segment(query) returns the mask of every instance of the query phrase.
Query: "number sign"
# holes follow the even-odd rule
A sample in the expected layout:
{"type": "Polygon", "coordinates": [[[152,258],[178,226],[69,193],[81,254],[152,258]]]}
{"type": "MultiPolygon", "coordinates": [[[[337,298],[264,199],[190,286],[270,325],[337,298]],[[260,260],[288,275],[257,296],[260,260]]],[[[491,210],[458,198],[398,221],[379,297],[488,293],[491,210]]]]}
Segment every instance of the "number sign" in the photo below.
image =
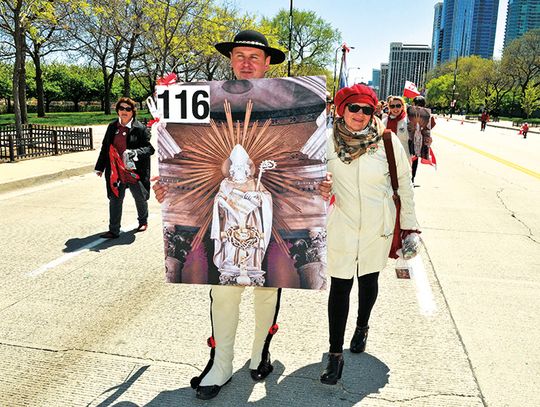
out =
{"type": "Polygon", "coordinates": [[[174,85],[164,86],[160,85],[156,86],[157,105],[163,121],[174,123],[209,123],[210,119],[210,85],[197,85],[175,84],[174,85]]]}

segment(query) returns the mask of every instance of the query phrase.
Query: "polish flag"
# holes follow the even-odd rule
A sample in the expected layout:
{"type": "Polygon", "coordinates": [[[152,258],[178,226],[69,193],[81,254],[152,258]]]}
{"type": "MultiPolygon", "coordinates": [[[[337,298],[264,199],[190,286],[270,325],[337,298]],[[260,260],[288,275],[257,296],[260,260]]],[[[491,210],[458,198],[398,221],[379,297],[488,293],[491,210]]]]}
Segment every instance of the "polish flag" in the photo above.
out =
{"type": "Polygon", "coordinates": [[[420,93],[417,88],[415,84],[409,81],[407,81],[406,80],[404,89],[403,94],[404,97],[413,98],[420,95],[420,93]]]}
{"type": "Polygon", "coordinates": [[[433,166],[436,170],[437,166],[437,162],[434,154],[430,146],[429,150],[429,154],[427,158],[421,158],[421,161],[419,161],[423,164],[427,164],[433,166]]]}

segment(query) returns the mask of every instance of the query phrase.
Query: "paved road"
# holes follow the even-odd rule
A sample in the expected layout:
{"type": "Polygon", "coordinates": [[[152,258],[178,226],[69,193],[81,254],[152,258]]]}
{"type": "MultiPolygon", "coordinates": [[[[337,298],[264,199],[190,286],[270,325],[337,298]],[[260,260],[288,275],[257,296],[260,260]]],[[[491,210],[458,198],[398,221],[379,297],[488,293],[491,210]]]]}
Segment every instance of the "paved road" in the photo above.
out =
{"type": "MultiPolygon", "coordinates": [[[[423,165],[418,174],[417,202],[425,246],[421,259],[426,274],[418,273],[414,280],[396,280],[391,266],[382,272],[380,296],[372,317],[368,351],[361,355],[347,354],[343,383],[331,388],[317,382],[327,347],[326,292],[284,290],[280,329],[271,348],[276,371],[263,383],[253,384],[247,369],[253,323],[250,292],[246,292],[237,340],[234,379],[212,403],[216,405],[281,405],[310,406],[336,405],[389,406],[539,406],[540,354],[535,342],[539,336],[539,213],[540,179],[463,145],[465,144],[539,173],[534,156],[540,137],[531,137],[518,147],[508,131],[491,129],[480,135],[476,125],[439,121],[435,147],[439,164],[437,172],[423,165]]],[[[124,234],[115,242],[104,242],[97,237],[107,226],[107,205],[103,181],[91,174],[0,195],[1,230],[0,343],[0,406],[169,406],[200,405],[189,386],[189,379],[203,370],[209,353],[204,344],[209,333],[207,286],[164,284],[163,279],[161,224],[158,204],[152,199],[149,231],[135,234],[129,229],[136,226],[136,210],[128,196],[124,212],[124,234]]],[[[346,339],[352,334],[353,311],[346,339]]]]}

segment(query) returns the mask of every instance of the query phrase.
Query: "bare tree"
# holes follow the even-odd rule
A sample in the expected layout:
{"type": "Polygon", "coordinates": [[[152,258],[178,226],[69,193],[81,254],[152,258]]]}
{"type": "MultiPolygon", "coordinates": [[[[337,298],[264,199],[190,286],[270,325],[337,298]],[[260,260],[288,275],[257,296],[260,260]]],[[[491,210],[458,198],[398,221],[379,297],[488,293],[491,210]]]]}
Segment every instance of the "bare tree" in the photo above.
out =
{"type": "Polygon", "coordinates": [[[69,33],[79,45],[78,50],[81,56],[100,68],[103,82],[103,98],[102,103],[105,114],[111,114],[111,92],[114,79],[119,71],[123,69],[124,65],[122,52],[123,48],[123,38],[115,33],[116,11],[121,8],[122,1],[118,0],[107,1],[103,0],[95,0],[90,2],[89,7],[85,9],[73,10],[67,21],[69,33]]]}
{"type": "Polygon", "coordinates": [[[66,7],[64,4],[56,4],[54,8],[54,14],[48,19],[38,19],[32,23],[30,28],[26,33],[26,50],[33,62],[35,67],[36,96],[37,100],[37,113],[38,117],[45,117],[45,108],[42,61],[48,55],[61,51],[70,51],[70,38],[67,31],[63,30],[61,26],[58,25],[58,21],[63,21],[70,12],[70,7],[66,7]]]}

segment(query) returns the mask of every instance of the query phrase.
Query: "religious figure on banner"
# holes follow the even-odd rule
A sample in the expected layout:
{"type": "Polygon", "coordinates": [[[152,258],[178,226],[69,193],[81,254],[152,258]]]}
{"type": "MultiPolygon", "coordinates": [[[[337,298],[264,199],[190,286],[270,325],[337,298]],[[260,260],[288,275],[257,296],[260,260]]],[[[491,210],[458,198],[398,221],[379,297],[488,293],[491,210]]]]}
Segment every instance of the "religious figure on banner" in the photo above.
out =
{"type": "Polygon", "coordinates": [[[211,233],[210,237],[214,240],[214,253],[213,260],[220,274],[219,280],[221,285],[246,285],[263,286],[265,281],[262,262],[269,244],[272,230],[272,196],[260,181],[261,176],[264,171],[275,167],[275,163],[266,160],[261,163],[257,182],[253,177],[253,164],[247,152],[240,144],[236,144],[223,166],[224,175],[228,173],[228,177],[221,182],[218,192],[214,200],[211,233]]]}

